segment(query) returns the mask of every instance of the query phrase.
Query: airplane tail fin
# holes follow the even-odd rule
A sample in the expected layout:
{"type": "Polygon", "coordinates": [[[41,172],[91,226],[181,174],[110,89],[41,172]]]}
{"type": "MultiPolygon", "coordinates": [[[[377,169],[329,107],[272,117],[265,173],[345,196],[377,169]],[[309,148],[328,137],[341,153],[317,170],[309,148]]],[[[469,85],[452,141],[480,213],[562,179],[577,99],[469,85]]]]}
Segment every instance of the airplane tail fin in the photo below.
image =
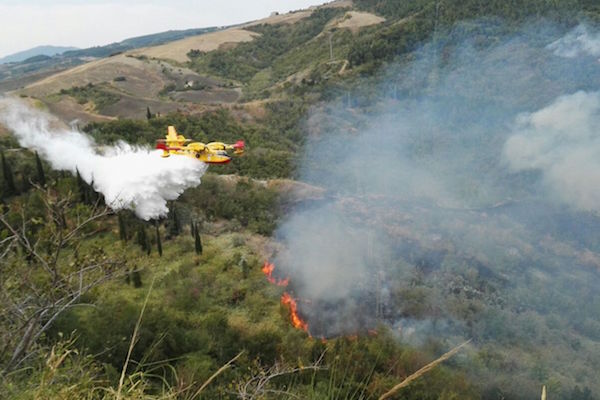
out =
{"type": "Polygon", "coordinates": [[[177,141],[178,137],[178,135],[174,126],[168,126],[166,139],[169,141],[177,141]]]}
{"type": "Polygon", "coordinates": [[[182,136],[177,134],[177,132],[174,126],[168,126],[166,138],[163,140],[158,140],[156,147],[158,149],[163,150],[163,157],[169,157],[170,153],[172,149],[182,145],[185,141],[185,138],[182,136]]]}
{"type": "Polygon", "coordinates": [[[232,146],[234,150],[234,154],[240,155],[244,153],[245,147],[245,142],[240,140],[241,141],[238,141],[232,146]]]}

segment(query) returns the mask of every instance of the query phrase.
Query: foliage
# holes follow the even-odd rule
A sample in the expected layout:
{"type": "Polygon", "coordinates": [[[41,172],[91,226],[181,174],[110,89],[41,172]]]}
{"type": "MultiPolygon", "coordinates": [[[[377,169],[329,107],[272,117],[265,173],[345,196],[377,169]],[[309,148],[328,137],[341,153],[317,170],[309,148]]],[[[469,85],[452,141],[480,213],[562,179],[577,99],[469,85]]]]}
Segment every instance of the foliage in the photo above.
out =
{"type": "Polygon", "coordinates": [[[240,81],[246,83],[261,70],[271,66],[274,60],[291,50],[295,49],[311,40],[322,31],[328,21],[343,11],[334,8],[316,10],[311,16],[293,24],[266,24],[248,28],[261,34],[252,41],[238,44],[234,49],[213,51],[208,53],[192,52],[188,54],[192,59],[191,68],[201,72],[206,72],[226,78],[240,81]]]}
{"type": "Polygon", "coordinates": [[[268,113],[263,123],[259,125],[241,125],[233,117],[229,111],[222,109],[200,115],[189,116],[177,113],[169,114],[163,117],[146,120],[120,120],[105,122],[94,122],[85,126],[83,130],[101,143],[112,143],[123,140],[133,144],[154,144],[156,140],[165,137],[168,125],[174,125],[178,132],[188,138],[206,143],[210,141],[219,141],[232,143],[240,139],[246,141],[247,151],[242,157],[234,157],[230,165],[214,167],[213,171],[228,174],[236,174],[260,178],[291,177],[294,173],[294,153],[301,145],[304,140],[298,125],[306,106],[293,102],[287,102],[268,106],[268,113]]]}
{"type": "Polygon", "coordinates": [[[35,155],[37,174],[37,183],[41,185],[41,186],[45,186],[46,185],[46,181],[44,169],[43,165],[38,153],[36,150],[35,155]]]}
{"type": "Polygon", "coordinates": [[[468,19],[475,19],[483,17],[499,17],[511,22],[522,21],[532,17],[547,16],[557,18],[575,17],[578,11],[584,11],[593,9],[592,3],[584,0],[561,0],[557,1],[537,0],[518,0],[511,2],[496,0],[483,2],[475,0],[462,1],[456,0],[420,0],[408,2],[394,2],[382,0],[356,0],[355,3],[357,7],[374,12],[392,18],[404,18],[419,13],[432,13],[434,17],[437,8],[440,23],[451,24],[457,21],[468,19]]]}
{"type": "Polygon", "coordinates": [[[201,255],[203,251],[203,249],[202,244],[200,236],[199,231],[198,229],[194,229],[195,245],[195,250],[196,254],[201,255]]]}
{"type": "Polygon", "coordinates": [[[29,195],[29,201],[24,204],[14,204],[0,214],[0,235],[3,239],[0,243],[0,261],[3,267],[0,278],[2,313],[0,317],[0,335],[4,344],[0,354],[1,372],[11,371],[22,363],[57,318],[80,301],[86,293],[117,274],[124,263],[120,259],[107,256],[100,246],[81,251],[82,238],[95,232],[98,227],[98,222],[110,213],[107,209],[86,206],[82,204],[73,207],[73,200],[69,194],[39,188],[29,195]]]}
{"type": "MultiPolygon", "coordinates": [[[[277,192],[271,189],[266,188],[259,184],[247,179],[240,179],[235,183],[229,183],[216,176],[208,174],[204,176],[202,184],[198,188],[191,189],[184,194],[180,201],[200,211],[209,221],[218,218],[238,221],[241,226],[259,234],[268,235],[273,232],[278,216],[276,207],[277,201],[277,192]]],[[[199,231],[196,226],[195,232],[199,231]]]]}
{"type": "Polygon", "coordinates": [[[435,33],[436,38],[443,37],[459,23],[466,20],[501,20],[508,27],[516,27],[533,18],[546,18],[564,25],[574,25],[577,21],[577,17],[582,13],[590,17],[599,15],[598,8],[584,0],[564,0],[558,1],[536,0],[520,0],[509,2],[498,0],[483,2],[476,0],[463,1],[455,0],[422,0],[406,2],[397,2],[377,0],[356,0],[356,7],[386,16],[390,20],[381,28],[372,28],[353,42],[348,58],[353,66],[367,64],[366,71],[373,71],[373,64],[391,60],[396,56],[410,52],[435,33]]]}
{"type": "Polygon", "coordinates": [[[163,252],[162,248],[162,244],[161,239],[160,232],[158,224],[155,224],[156,233],[155,231],[156,238],[157,250],[160,256],[162,257],[163,252]]]}
{"type": "Polygon", "coordinates": [[[358,40],[354,41],[348,55],[348,59],[352,67],[375,62],[389,61],[398,55],[410,52],[428,38],[433,31],[434,23],[432,19],[417,16],[408,18],[398,23],[390,24],[384,28],[379,29],[372,34],[361,36],[358,40]]]}
{"type": "Polygon", "coordinates": [[[90,83],[81,87],[77,86],[67,89],[61,89],[59,94],[72,96],[80,104],[84,104],[88,102],[93,102],[96,110],[101,111],[105,107],[114,104],[120,100],[120,96],[110,91],[108,91],[90,83]]]}
{"type": "Polygon", "coordinates": [[[2,170],[3,174],[3,195],[10,196],[18,193],[14,180],[14,175],[12,169],[10,165],[7,161],[5,157],[4,153],[1,153],[2,170]]]}

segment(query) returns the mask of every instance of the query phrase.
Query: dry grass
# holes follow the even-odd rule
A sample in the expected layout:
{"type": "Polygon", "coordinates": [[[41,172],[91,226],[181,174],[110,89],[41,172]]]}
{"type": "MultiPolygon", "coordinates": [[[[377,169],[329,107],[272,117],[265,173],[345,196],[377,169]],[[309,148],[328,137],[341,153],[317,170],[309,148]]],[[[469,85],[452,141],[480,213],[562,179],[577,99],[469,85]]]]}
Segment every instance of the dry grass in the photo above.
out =
{"type": "Polygon", "coordinates": [[[546,387],[545,384],[542,388],[541,400],[546,400],[547,398],[547,394],[546,387]]]}
{"type": "Polygon", "coordinates": [[[155,279],[153,279],[151,283],[140,313],[139,317],[134,329],[130,343],[130,344],[125,362],[123,366],[119,382],[116,398],[118,400],[121,398],[121,393],[129,361],[134,347],[138,339],[138,334],[141,324],[144,312],[146,308],[150,295],[152,291],[155,279]]]}
{"type": "Polygon", "coordinates": [[[172,60],[183,63],[190,61],[186,54],[193,49],[206,52],[216,50],[223,45],[252,41],[259,34],[242,29],[233,28],[220,31],[194,36],[172,42],[162,45],[134,50],[129,53],[135,55],[143,55],[154,58],[172,60]]]}
{"type": "Polygon", "coordinates": [[[384,400],[391,397],[395,394],[401,389],[408,386],[408,385],[440,364],[453,356],[462,348],[468,344],[472,340],[469,340],[454,348],[437,359],[430,363],[426,365],[414,373],[409,376],[400,383],[384,394],[378,400],[384,400]]]}
{"type": "Polygon", "coordinates": [[[97,114],[87,108],[83,105],[77,103],[73,98],[68,97],[64,97],[56,102],[48,102],[46,103],[49,110],[52,114],[60,117],[64,121],[71,122],[69,121],[79,120],[81,125],[94,121],[95,122],[101,122],[113,120],[116,118],[97,114]]]}
{"type": "Polygon", "coordinates": [[[386,19],[370,13],[364,12],[351,11],[346,13],[342,19],[337,23],[336,22],[335,27],[348,29],[354,33],[358,32],[360,28],[364,27],[378,24],[384,22],[386,19]]]}
{"type": "Polygon", "coordinates": [[[122,55],[118,55],[87,63],[48,77],[27,86],[19,92],[36,97],[42,97],[57,93],[62,89],[68,89],[75,86],[84,86],[89,83],[96,84],[104,82],[112,82],[115,77],[122,76],[127,77],[127,91],[142,96],[153,97],[163,88],[165,80],[157,63],[150,63],[122,55]]]}
{"type": "Polygon", "coordinates": [[[266,24],[273,25],[286,23],[287,24],[293,24],[305,18],[309,17],[312,13],[312,11],[308,10],[303,11],[291,12],[284,14],[275,15],[265,18],[258,20],[242,25],[242,27],[249,27],[257,25],[266,24]]]}
{"type": "Polygon", "coordinates": [[[353,6],[353,4],[352,0],[335,0],[320,6],[317,7],[320,8],[343,8],[347,7],[349,8],[353,6]]]}
{"type": "Polygon", "coordinates": [[[230,367],[244,352],[243,349],[241,352],[220,368],[204,382],[201,386],[194,394],[191,399],[192,400],[199,396],[202,391],[219,375],[230,367]]]}

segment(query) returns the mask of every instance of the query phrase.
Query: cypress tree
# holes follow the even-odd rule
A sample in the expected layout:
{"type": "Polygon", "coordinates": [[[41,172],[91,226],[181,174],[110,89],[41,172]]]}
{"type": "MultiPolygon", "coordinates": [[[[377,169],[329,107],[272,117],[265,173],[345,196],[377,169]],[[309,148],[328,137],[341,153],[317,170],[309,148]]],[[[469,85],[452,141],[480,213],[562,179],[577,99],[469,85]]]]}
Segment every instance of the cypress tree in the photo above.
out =
{"type": "Polygon", "coordinates": [[[24,170],[22,171],[21,176],[22,180],[21,185],[21,193],[25,193],[30,189],[31,185],[30,176],[29,178],[30,171],[27,166],[26,166],[24,170]]]}
{"type": "Polygon", "coordinates": [[[142,287],[142,281],[140,272],[137,269],[133,271],[132,276],[132,280],[135,288],[139,288],[142,287]]]}
{"type": "Polygon", "coordinates": [[[65,214],[64,212],[60,214],[61,227],[62,229],[66,229],[67,227],[67,223],[65,214]]]}
{"type": "Polygon", "coordinates": [[[93,205],[97,201],[98,197],[93,187],[94,185],[94,180],[92,175],[92,180],[90,184],[86,183],[87,197],[87,201],[89,205],[93,205]]]}
{"type": "Polygon", "coordinates": [[[44,171],[43,166],[41,160],[37,151],[35,153],[36,160],[37,174],[37,180],[40,185],[45,186],[46,184],[46,180],[44,171]]]}
{"type": "Polygon", "coordinates": [[[174,223],[177,234],[178,235],[180,234],[182,229],[181,228],[181,224],[179,219],[176,213],[175,208],[174,211],[174,223]]]}
{"type": "Polygon", "coordinates": [[[121,213],[118,213],[119,234],[120,239],[124,242],[128,241],[127,240],[127,232],[125,222],[123,217],[121,213]]]}
{"type": "Polygon", "coordinates": [[[195,229],[195,248],[196,254],[201,255],[203,251],[203,249],[200,236],[198,229],[195,229]]]}
{"type": "Polygon", "coordinates": [[[147,108],[147,112],[146,114],[147,120],[150,120],[152,118],[152,114],[148,106],[147,108]]]}
{"type": "Polygon", "coordinates": [[[156,221],[155,223],[156,233],[157,249],[160,257],[162,257],[162,252],[163,254],[161,240],[160,236],[159,225],[156,221]]]}
{"type": "Polygon", "coordinates": [[[175,206],[173,205],[171,212],[171,220],[169,224],[169,236],[172,237],[178,236],[181,232],[181,228],[179,218],[178,218],[175,206]]]}
{"type": "Polygon", "coordinates": [[[85,181],[82,178],[77,168],[76,170],[76,179],[78,188],[80,195],[80,201],[83,203],[87,203],[86,198],[87,200],[87,190],[85,181]]]}
{"type": "Polygon", "coordinates": [[[138,232],[138,234],[137,241],[143,251],[148,251],[147,248],[148,241],[147,240],[145,228],[143,225],[140,225],[138,232]]]}
{"type": "Polygon", "coordinates": [[[6,191],[8,195],[13,195],[17,194],[17,190],[14,182],[14,178],[12,170],[10,166],[6,160],[3,151],[1,154],[2,167],[3,171],[4,181],[6,185],[6,191]]]}

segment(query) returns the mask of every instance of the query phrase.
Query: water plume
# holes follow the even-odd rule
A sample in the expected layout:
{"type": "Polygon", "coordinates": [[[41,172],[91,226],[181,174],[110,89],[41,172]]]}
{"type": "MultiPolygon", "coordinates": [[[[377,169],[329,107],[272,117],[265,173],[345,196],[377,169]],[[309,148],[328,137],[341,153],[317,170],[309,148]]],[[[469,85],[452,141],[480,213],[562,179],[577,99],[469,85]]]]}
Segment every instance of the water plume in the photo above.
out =
{"type": "Polygon", "coordinates": [[[95,190],[103,194],[107,204],[114,210],[131,209],[142,219],[147,220],[165,216],[168,212],[167,201],[177,199],[185,189],[199,185],[206,168],[205,164],[186,157],[160,158],[161,151],[141,146],[133,146],[121,141],[113,146],[99,149],[93,139],[73,128],[65,128],[49,114],[34,108],[20,100],[12,98],[1,98],[0,103],[0,122],[12,131],[21,146],[36,151],[56,170],[65,170],[74,174],[78,171],[82,178],[88,183],[92,184],[95,190]]]}

